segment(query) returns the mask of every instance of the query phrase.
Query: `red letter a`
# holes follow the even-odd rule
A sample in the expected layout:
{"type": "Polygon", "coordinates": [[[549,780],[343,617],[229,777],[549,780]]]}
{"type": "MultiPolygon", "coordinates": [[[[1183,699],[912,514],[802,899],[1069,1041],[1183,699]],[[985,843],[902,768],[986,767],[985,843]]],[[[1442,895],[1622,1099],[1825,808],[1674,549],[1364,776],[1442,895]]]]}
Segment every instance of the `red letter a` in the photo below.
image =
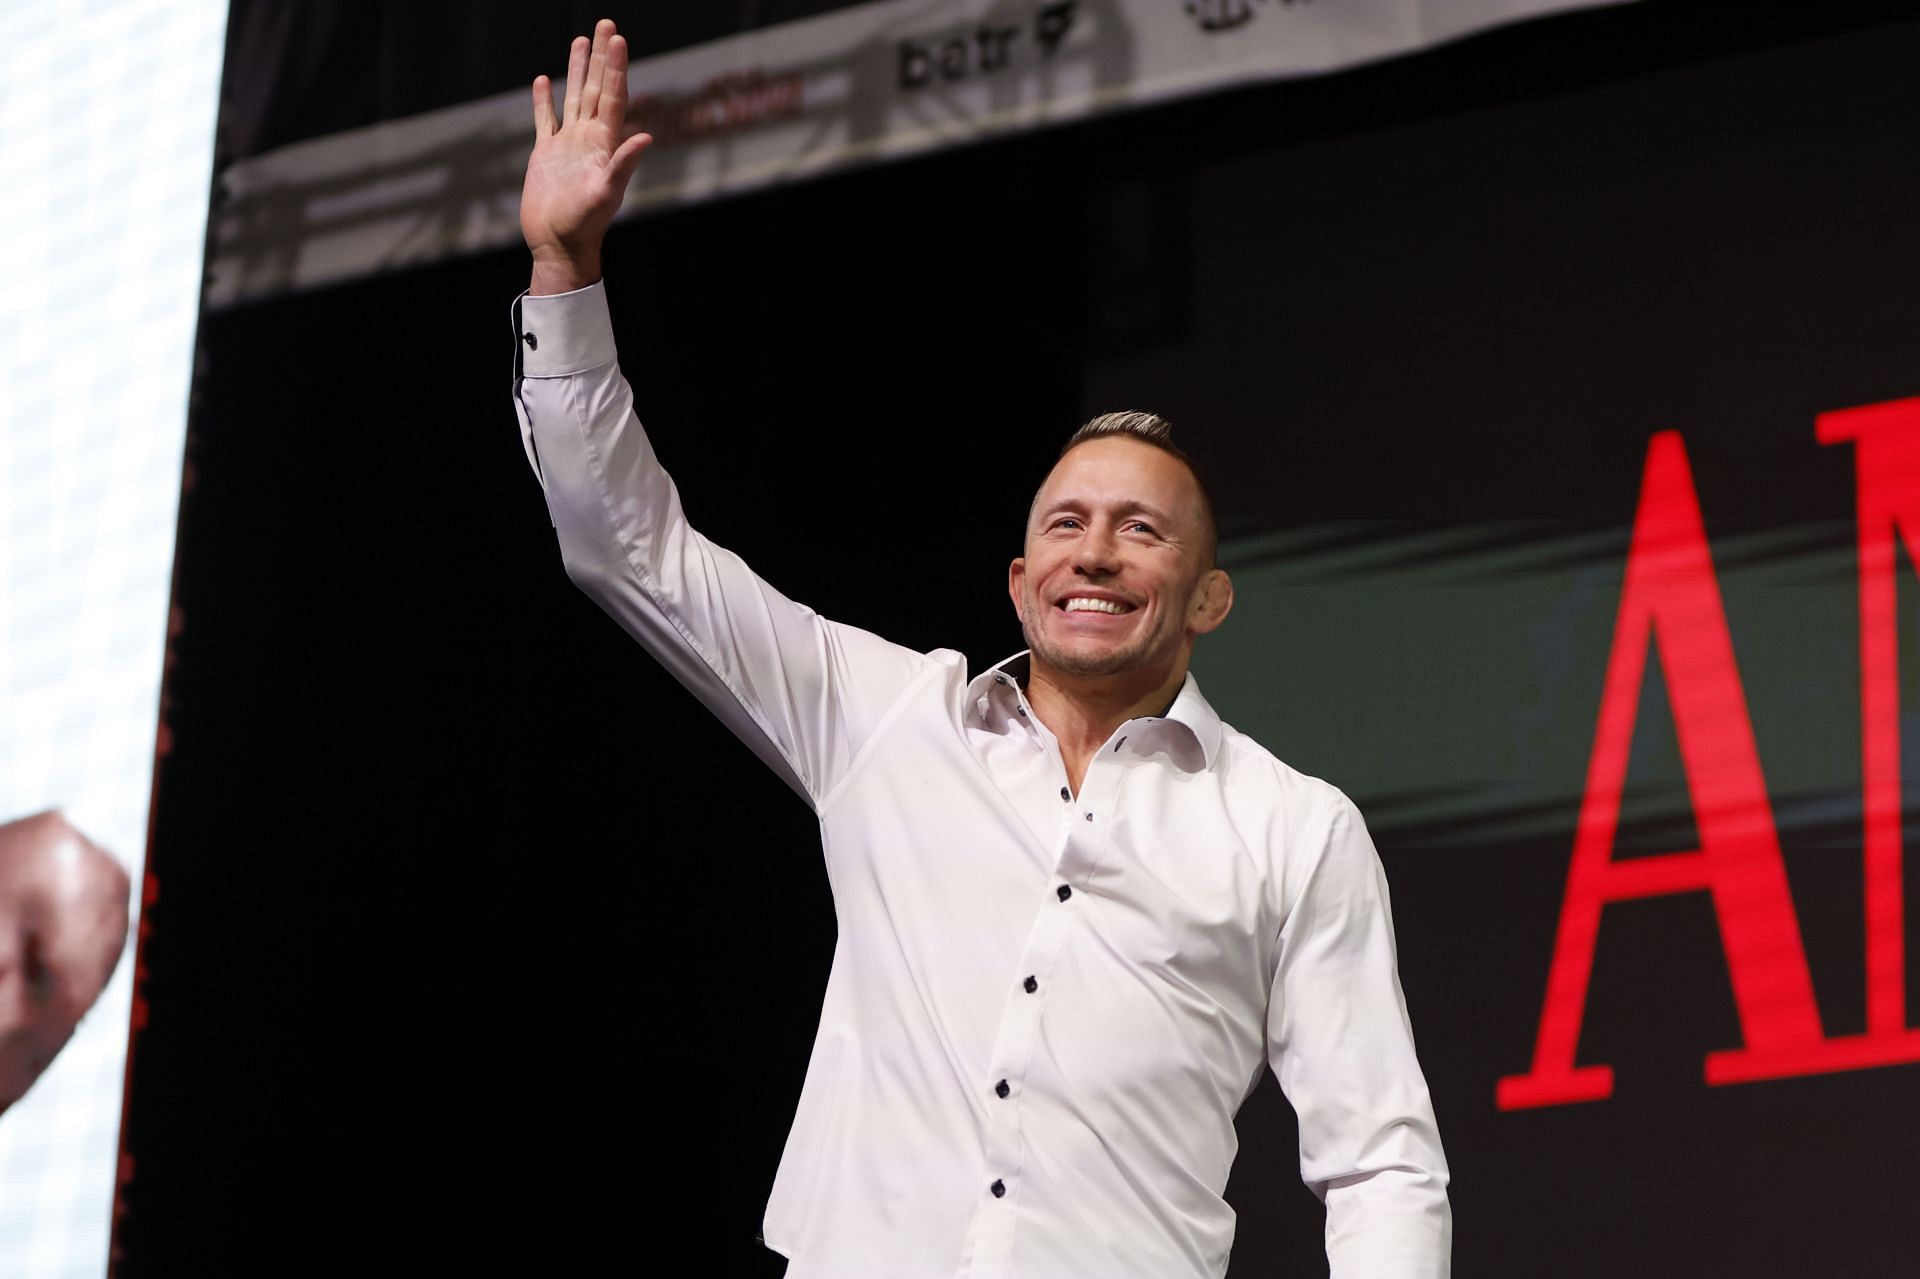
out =
{"type": "Polygon", "coordinates": [[[1707,1077],[1768,1075],[1767,1062],[1788,1059],[1800,1064],[1824,1042],[1774,824],[1687,459],[1678,432],[1662,432],[1651,442],[1534,1058],[1530,1072],[1498,1081],[1496,1102],[1502,1110],[1603,1098],[1613,1091],[1611,1067],[1574,1065],[1602,910],[1610,902],[1704,889],[1711,891],[1746,1049],[1709,1056],[1707,1077]],[[1650,634],[1661,658],[1701,846],[1698,850],[1614,861],[1612,848],[1650,634]]]}

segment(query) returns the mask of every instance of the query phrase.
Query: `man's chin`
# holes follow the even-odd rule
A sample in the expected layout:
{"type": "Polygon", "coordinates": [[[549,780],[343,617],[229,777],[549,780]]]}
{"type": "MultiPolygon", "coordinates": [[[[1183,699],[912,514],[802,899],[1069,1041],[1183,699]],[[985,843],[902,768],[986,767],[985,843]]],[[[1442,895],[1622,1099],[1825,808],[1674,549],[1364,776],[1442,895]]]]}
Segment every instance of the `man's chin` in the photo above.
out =
{"type": "Polygon", "coordinates": [[[1048,666],[1066,674],[1084,677],[1110,676],[1125,673],[1140,665],[1140,654],[1133,645],[1118,646],[1090,643],[1067,646],[1057,645],[1029,634],[1027,639],[1034,656],[1048,666]]]}

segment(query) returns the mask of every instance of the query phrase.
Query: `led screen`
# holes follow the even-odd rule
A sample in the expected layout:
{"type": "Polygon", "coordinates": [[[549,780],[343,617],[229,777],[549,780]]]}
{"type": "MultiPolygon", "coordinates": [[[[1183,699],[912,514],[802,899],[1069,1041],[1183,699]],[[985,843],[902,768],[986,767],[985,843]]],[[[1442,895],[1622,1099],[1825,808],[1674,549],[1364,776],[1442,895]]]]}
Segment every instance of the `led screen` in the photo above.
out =
{"type": "Polygon", "coordinates": [[[193,353],[226,3],[222,0],[103,0],[99,2],[1,6],[0,255],[10,302],[0,315],[0,1273],[25,1279],[101,1275],[107,1269],[122,1096],[134,992],[133,951],[146,842],[182,452],[193,353]]]}

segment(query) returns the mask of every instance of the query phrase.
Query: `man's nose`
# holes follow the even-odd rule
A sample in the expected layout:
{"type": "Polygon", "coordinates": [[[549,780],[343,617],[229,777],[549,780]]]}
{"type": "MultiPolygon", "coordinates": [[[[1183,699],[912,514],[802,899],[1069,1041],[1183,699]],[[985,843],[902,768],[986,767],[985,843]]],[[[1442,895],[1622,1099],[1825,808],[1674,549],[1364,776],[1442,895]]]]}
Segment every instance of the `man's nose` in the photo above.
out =
{"type": "Polygon", "coordinates": [[[18,961],[17,947],[0,947],[0,1041],[26,1024],[31,1008],[23,967],[18,961]]]}
{"type": "Polygon", "coordinates": [[[1090,528],[1076,543],[1074,565],[1077,570],[1086,573],[1106,573],[1117,571],[1118,564],[1117,557],[1118,542],[1114,530],[1102,524],[1090,528]]]}

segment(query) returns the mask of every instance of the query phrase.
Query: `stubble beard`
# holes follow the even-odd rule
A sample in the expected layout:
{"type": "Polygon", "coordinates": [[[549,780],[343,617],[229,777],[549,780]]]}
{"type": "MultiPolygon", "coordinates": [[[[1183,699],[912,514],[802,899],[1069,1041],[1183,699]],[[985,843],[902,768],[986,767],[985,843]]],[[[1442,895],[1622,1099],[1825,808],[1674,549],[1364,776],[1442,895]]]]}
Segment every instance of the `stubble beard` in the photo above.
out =
{"type": "MultiPolygon", "coordinates": [[[[1083,677],[1104,677],[1126,673],[1143,665],[1151,646],[1151,635],[1137,635],[1122,646],[1091,654],[1071,651],[1052,642],[1030,621],[1023,621],[1023,634],[1032,653],[1048,666],[1071,675],[1083,677]]],[[[1035,609],[1049,607],[1035,602],[1029,606],[1028,617],[1037,616],[1035,609]]]]}

